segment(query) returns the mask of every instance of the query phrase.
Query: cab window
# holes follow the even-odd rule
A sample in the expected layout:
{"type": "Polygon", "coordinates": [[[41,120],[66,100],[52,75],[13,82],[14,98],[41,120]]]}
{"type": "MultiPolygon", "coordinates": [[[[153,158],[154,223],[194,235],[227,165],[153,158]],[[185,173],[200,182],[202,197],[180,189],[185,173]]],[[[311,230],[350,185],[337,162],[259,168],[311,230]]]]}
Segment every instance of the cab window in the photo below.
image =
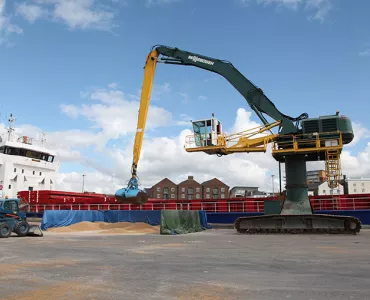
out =
{"type": "Polygon", "coordinates": [[[4,204],[4,208],[5,210],[18,211],[18,205],[16,201],[6,201],[4,204]]]}

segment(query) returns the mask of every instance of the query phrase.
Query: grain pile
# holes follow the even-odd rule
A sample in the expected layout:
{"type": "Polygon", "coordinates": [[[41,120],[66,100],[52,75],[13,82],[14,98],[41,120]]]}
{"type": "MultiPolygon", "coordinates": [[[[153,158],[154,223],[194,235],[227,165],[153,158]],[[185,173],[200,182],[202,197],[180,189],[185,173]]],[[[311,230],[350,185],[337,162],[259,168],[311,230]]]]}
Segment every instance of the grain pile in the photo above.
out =
{"type": "Polygon", "coordinates": [[[120,222],[116,223],[94,222],[84,222],[73,224],[69,226],[63,227],[50,228],[46,231],[51,232],[77,232],[96,231],[103,234],[107,234],[112,233],[112,234],[123,233],[160,233],[160,226],[153,226],[146,223],[142,223],[120,222]]]}

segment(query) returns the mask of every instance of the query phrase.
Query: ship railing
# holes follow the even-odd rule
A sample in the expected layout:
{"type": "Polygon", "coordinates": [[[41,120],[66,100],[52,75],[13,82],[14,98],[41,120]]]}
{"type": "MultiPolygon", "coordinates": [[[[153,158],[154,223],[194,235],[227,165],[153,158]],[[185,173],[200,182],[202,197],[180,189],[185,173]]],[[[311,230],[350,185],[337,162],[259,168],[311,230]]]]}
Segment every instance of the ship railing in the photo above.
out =
{"type": "MultiPolygon", "coordinates": [[[[222,201],[207,202],[191,200],[187,202],[165,201],[158,203],[148,203],[139,206],[130,204],[117,204],[111,203],[89,204],[80,203],[80,204],[73,203],[73,204],[66,203],[56,204],[29,204],[29,212],[42,212],[46,210],[203,210],[207,212],[251,212],[264,213],[265,200],[253,200],[251,199],[235,201],[222,199],[222,201]]],[[[337,210],[359,210],[370,209],[370,197],[356,197],[350,198],[334,197],[332,198],[323,198],[311,199],[311,205],[314,211],[337,210]]]]}
{"type": "Polygon", "coordinates": [[[203,210],[209,212],[263,212],[264,208],[264,200],[248,200],[250,201],[220,202],[201,202],[197,201],[184,203],[168,202],[170,203],[161,202],[163,203],[148,203],[144,205],[120,204],[109,203],[93,204],[70,204],[66,203],[58,204],[30,204],[29,207],[31,212],[42,212],[46,210],[164,210],[168,209],[175,210],[203,210]]]}

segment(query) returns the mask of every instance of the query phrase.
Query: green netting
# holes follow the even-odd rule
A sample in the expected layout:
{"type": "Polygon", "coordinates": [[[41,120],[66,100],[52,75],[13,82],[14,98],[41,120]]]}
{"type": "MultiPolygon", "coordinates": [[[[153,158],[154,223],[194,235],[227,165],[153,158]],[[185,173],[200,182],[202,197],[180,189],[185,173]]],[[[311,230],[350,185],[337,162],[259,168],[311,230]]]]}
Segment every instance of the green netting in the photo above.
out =
{"type": "Polygon", "coordinates": [[[199,211],[195,210],[162,210],[161,215],[160,234],[165,234],[169,235],[174,234],[184,234],[194,232],[198,232],[207,229],[203,227],[202,228],[199,213],[199,211]]]}

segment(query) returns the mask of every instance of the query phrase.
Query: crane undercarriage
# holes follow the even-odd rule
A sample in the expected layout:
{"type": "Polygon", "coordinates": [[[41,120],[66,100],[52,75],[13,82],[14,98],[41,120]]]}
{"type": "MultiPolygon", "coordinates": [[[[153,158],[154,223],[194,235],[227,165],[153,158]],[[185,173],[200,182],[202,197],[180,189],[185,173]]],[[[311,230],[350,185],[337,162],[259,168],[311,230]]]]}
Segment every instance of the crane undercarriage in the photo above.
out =
{"type": "Polygon", "coordinates": [[[344,216],[320,214],[305,214],[289,215],[282,214],[278,215],[269,215],[245,217],[240,217],[235,221],[234,226],[238,233],[243,234],[275,234],[279,233],[294,234],[302,234],[306,233],[310,234],[355,234],[359,232],[361,228],[361,223],[357,218],[349,216],[344,216]]]}

